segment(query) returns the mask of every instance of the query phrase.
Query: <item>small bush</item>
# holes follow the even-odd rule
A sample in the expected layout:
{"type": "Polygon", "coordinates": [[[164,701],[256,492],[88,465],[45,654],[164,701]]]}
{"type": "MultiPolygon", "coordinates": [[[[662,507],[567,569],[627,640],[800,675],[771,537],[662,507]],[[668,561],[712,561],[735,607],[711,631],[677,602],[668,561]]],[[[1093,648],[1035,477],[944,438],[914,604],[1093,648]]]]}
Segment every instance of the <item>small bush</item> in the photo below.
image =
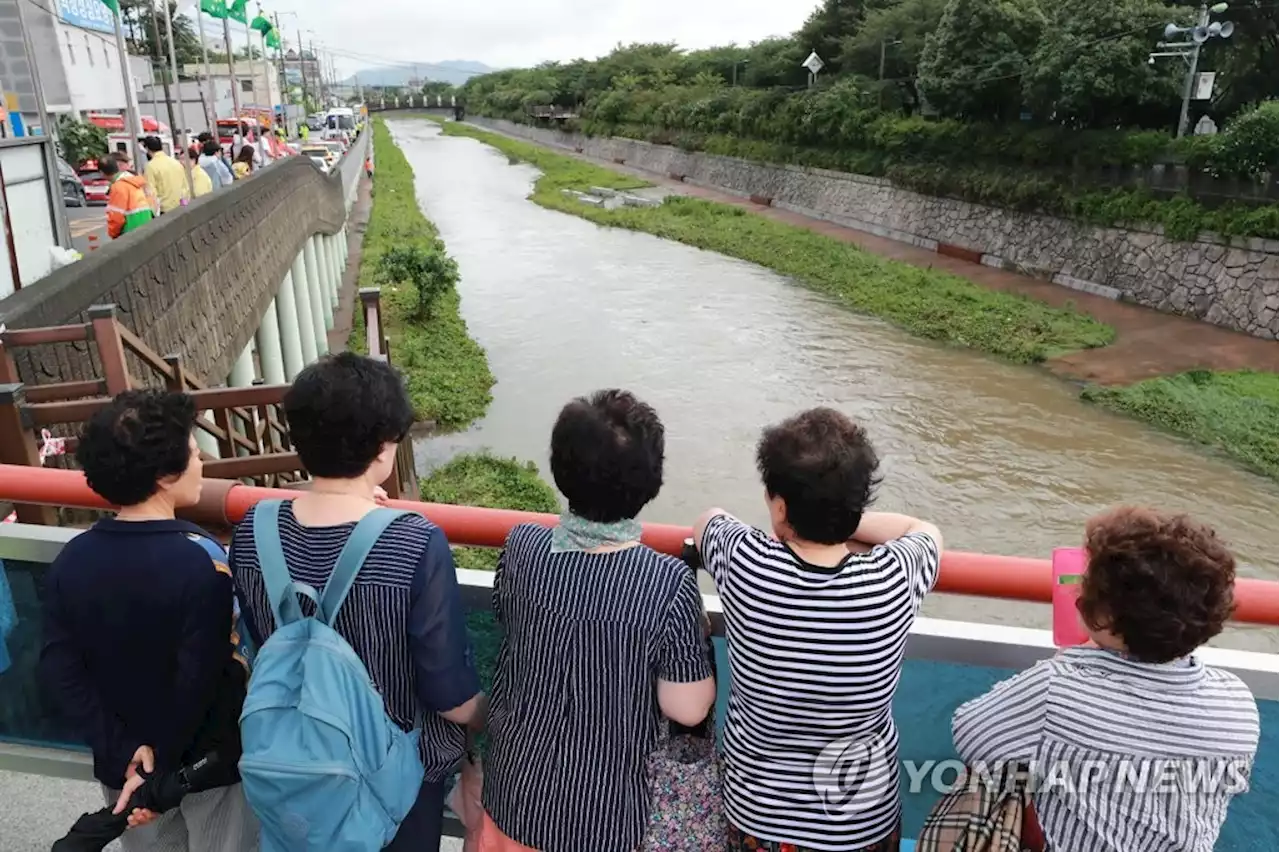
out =
{"type": "Polygon", "coordinates": [[[454,286],[458,279],[457,263],[445,253],[443,245],[437,240],[429,250],[416,246],[393,247],[380,257],[377,279],[386,284],[409,284],[416,288],[417,298],[416,315],[418,319],[430,319],[433,306],[442,294],[454,286]]]}
{"type": "Polygon", "coordinates": [[[1220,135],[1213,162],[1216,170],[1222,173],[1235,174],[1260,180],[1264,174],[1276,174],[1280,148],[1278,137],[1280,133],[1280,111],[1276,101],[1272,100],[1241,112],[1231,118],[1220,135]]]}

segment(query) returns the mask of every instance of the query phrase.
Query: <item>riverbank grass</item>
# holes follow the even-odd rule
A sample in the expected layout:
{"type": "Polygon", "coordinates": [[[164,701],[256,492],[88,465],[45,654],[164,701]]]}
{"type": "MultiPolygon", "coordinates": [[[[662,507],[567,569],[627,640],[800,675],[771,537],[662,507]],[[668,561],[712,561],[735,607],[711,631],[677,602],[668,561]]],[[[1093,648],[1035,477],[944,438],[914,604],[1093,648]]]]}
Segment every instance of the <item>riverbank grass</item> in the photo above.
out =
{"type": "Polygon", "coordinates": [[[1165,430],[1219,450],[1255,472],[1273,479],[1277,478],[1277,435],[1280,428],[1280,381],[1275,373],[1245,371],[1235,372],[1194,371],[1172,376],[1156,378],[1123,387],[1089,387],[1081,394],[1085,399],[1152,424],[1165,430]]]}
{"type": "MultiPolygon", "coordinates": [[[[372,122],[374,154],[377,167],[373,190],[373,204],[362,247],[359,281],[360,288],[381,286],[384,329],[389,339],[392,363],[403,372],[418,420],[433,422],[437,430],[452,431],[464,428],[483,415],[491,399],[490,389],[495,382],[482,347],[471,338],[460,312],[460,296],[451,286],[433,304],[429,318],[421,319],[416,289],[411,281],[388,285],[378,281],[380,258],[389,250],[396,247],[443,251],[436,229],[421,212],[416,199],[412,169],[380,118],[372,122]]],[[[362,311],[356,310],[348,347],[355,352],[367,352],[362,311]]]]}
{"type": "Polygon", "coordinates": [[[602,225],[629,228],[752,262],[776,271],[828,295],[849,309],[880,317],[922,337],[986,352],[1017,362],[1036,363],[1069,351],[1106,345],[1114,339],[1114,330],[1078,311],[1054,308],[1019,295],[987,290],[963,278],[933,269],[924,269],[874,255],[855,246],[803,228],[757,216],[735,206],[685,197],[670,197],[658,207],[606,209],[588,206],[562,193],[562,189],[587,190],[591,187],[633,188],[643,181],[528,143],[454,122],[443,122],[445,134],[476,138],[514,158],[528,162],[543,171],[531,198],[540,205],[588,219],[602,225]]]}

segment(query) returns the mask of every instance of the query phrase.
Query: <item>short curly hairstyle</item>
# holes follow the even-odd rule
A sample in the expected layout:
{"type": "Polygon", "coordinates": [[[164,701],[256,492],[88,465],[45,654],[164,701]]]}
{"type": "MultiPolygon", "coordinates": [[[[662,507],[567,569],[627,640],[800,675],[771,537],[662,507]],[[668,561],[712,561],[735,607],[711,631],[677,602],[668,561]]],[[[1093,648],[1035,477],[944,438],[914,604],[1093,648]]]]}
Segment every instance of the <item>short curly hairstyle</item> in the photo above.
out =
{"type": "Polygon", "coordinates": [[[757,448],[757,466],[768,496],[784,500],[787,522],[800,539],[816,543],[833,544],[849,540],[857,528],[880,480],[878,474],[879,460],[864,430],[845,415],[830,408],[820,407],[805,411],[765,430],[757,448]]]}
{"type": "Polygon", "coordinates": [[[1220,633],[1232,613],[1236,559],[1212,529],[1181,514],[1169,514],[1138,507],[1120,507],[1091,518],[1086,527],[1087,566],[1077,607],[1085,624],[1092,630],[1107,630],[1123,640],[1129,655],[1142,662],[1163,663],[1184,657],[1220,633]]]}
{"type": "Polygon", "coordinates": [[[588,520],[607,523],[634,518],[642,508],[656,497],[662,487],[665,444],[664,427],[654,409],[625,390],[609,389],[572,400],[562,409],[552,430],[550,465],[555,483],[568,502],[571,512],[588,520]]]}
{"type": "Polygon", "coordinates": [[[386,362],[344,351],[337,355],[321,358],[298,374],[282,401],[291,440],[305,469],[314,477],[349,479],[365,474],[386,443],[399,443],[405,438],[414,422],[414,411],[404,383],[398,372],[386,362]]]}
{"type": "Polygon", "coordinates": [[[115,506],[131,506],[144,502],[157,491],[159,480],[184,473],[191,461],[190,438],[196,420],[196,408],[192,398],[182,393],[153,390],[132,390],[120,393],[108,405],[91,416],[80,437],[76,458],[92,490],[115,506]]]}

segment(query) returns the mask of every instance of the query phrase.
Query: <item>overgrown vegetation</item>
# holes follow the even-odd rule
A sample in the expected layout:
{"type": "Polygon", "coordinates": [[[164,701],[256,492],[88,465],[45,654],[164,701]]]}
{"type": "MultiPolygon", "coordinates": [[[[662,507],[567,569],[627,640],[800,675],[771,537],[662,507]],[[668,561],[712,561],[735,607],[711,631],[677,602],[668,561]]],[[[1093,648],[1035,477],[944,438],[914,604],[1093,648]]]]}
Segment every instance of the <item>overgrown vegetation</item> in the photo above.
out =
{"type": "MultiPolygon", "coordinates": [[[[559,514],[560,503],[556,492],[540,478],[536,465],[513,458],[501,458],[485,453],[476,453],[457,457],[434,471],[420,483],[421,500],[432,502],[559,514]]],[[[463,546],[453,548],[457,567],[481,570],[492,570],[496,568],[498,553],[495,549],[463,546]]]]}
{"type": "Polygon", "coordinates": [[[1231,39],[1211,39],[1202,47],[1199,68],[1217,72],[1214,100],[1194,103],[1193,123],[1206,114],[1224,130],[1218,135],[1175,138],[1184,69],[1177,59],[1147,62],[1167,23],[1189,24],[1196,14],[1193,4],[1155,0],[1080,0],[1071,4],[1040,0],[824,0],[796,34],[752,44],[683,52],[670,44],[639,44],[619,48],[604,58],[497,72],[471,79],[461,91],[471,113],[529,122],[532,108],[553,104],[577,114],[567,127],[596,135],[620,135],[716,153],[884,176],[908,187],[965,199],[1100,221],[1106,211],[1140,208],[1146,218],[1183,236],[1210,229],[1233,235],[1276,236],[1275,194],[1265,189],[1276,175],[1276,6],[1263,0],[1233,3],[1226,16],[1237,25],[1231,39]],[[1242,185],[1217,186],[1206,194],[1248,197],[1220,211],[1169,191],[1200,192],[1213,179],[1237,179],[1242,185]],[[812,49],[827,64],[811,88],[800,65],[812,49]],[[1184,165],[1197,180],[1173,181],[1173,169],[1184,165]],[[1148,182],[1160,192],[1133,191],[1148,182]]]}
{"type": "Polygon", "coordinates": [[[1114,330],[1079,312],[1055,308],[1012,294],[987,290],[959,277],[878,257],[847,243],[797,227],[750,214],[737,207],[689,198],[669,198],[659,207],[606,209],[587,206],[560,192],[565,188],[584,190],[594,186],[629,188],[640,182],[607,169],[466,125],[444,123],[445,133],[475,137],[511,156],[529,162],[545,172],[535,185],[533,200],[544,206],[587,218],[600,224],[635,229],[747,260],[777,271],[830,296],[848,308],[884,318],[923,337],[987,352],[1018,362],[1038,362],[1067,351],[1104,345],[1113,339],[1114,330]]]}
{"type": "Polygon", "coordinates": [[[1145,421],[1173,433],[1216,448],[1258,473],[1273,478],[1277,478],[1278,390],[1277,374],[1246,371],[1223,373],[1195,371],[1173,376],[1156,378],[1125,387],[1090,387],[1082,393],[1085,399],[1145,421]]]}
{"type": "MultiPolygon", "coordinates": [[[[455,287],[456,272],[433,226],[420,211],[415,194],[412,169],[381,120],[373,121],[373,145],[378,168],[373,189],[374,203],[363,243],[359,287],[382,286],[383,325],[389,339],[392,362],[403,371],[418,419],[432,421],[438,430],[460,430],[482,415],[491,400],[490,389],[495,381],[482,348],[470,336],[459,311],[459,297],[455,287]]],[[[367,352],[362,316],[358,310],[348,346],[354,351],[367,352]]]]}

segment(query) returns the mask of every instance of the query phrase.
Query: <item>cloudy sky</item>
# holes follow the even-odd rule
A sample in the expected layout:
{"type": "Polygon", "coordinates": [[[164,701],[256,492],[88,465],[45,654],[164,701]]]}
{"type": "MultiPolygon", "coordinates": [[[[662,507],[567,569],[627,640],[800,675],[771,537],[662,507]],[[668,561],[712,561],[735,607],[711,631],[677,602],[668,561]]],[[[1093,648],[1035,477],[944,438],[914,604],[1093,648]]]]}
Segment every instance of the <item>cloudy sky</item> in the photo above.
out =
{"type": "Polygon", "coordinates": [[[453,60],[475,60],[497,67],[528,66],[543,61],[600,56],[619,43],[673,41],[686,48],[749,42],[794,31],[819,0],[429,0],[262,0],[266,12],[298,12],[281,18],[281,27],[291,42],[299,19],[303,30],[314,30],[316,42],[349,55],[338,62],[338,70],[344,74],[380,63],[453,60]]]}

